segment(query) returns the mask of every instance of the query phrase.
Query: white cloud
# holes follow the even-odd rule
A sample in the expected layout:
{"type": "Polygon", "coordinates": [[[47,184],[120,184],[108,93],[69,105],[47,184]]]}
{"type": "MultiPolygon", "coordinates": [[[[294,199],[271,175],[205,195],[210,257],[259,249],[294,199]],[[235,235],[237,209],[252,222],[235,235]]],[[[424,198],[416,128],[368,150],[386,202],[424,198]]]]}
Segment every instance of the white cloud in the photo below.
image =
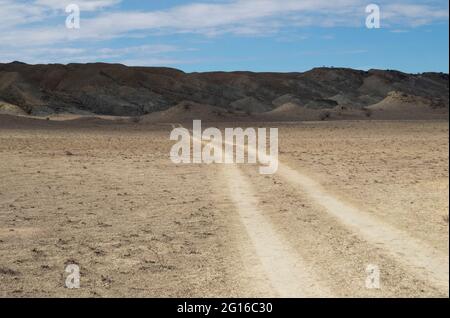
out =
{"type": "MultiPolygon", "coordinates": [[[[301,0],[235,0],[224,3],[195,3],[176,7],[163,11],[137,12],[120,12],[102,15],[86,24],[93,29],[120,33],[138,30],[165,30],[169,32],[190,32],[210,34],[214,32],[218,34],[225,32],[238,34],[243,33],[257,33],[259,29],[267,32],[267,25],[277,28],[293,24],[299,26],[321,26],[325,27],[362,25],[365,20],[365,7],[367,3],[362,0],[301,0]]],[[[391,25],[401,24],[411,26],[429,23],[437,20],[448,19],[448,5],[410,4],[400,1],[395,2],[387,1],[380,4],[384,19],[391,25]]]]}
{"type": "MultiPolygon", "coordinates": [[[[362,26],[365,20],[365,7],[367,3],[362,0],[246,0],[235,0],[226,2],[194,3],[176,6],[165,10],[143,11],[102,11],[93,17],[82,18],[80,30],[68,30],[63,28],[64,16],[61,16],[61,21],[58,25],[13,29],[7,34],[0,35],[0,40],[4,43],[16,39],[25,44],[45,44],[75,40],[103,39],[124,36],[139,32],[146,32],[150,34],[193,33],[215,36],[226,33],[238,35],[254,35],[275,33],[284,27],[318,26],[323,27],[346,26],[362,26]]],[[[427,4],[409,4],[399,0],[395,2],[382,2],[380,5],[384,26],[415,26],[448,19],[447,5],[427,4]]],[[[0,0],[0,4],[6,8],[0,15],[6,25],[26,24],[30,22],[42,20],[46,9],[57,9],[72,1],[68,0],[38,0],[28,5],[14,3],[9,0],[0,0]]],[[[95,10],[116,5],[120,0],[77,0],[83,10],[95,10]]]]}
{"type": "Polygon", "coordinates": [[[236,0],[231,2],[221,3],[196,3],[174,7],[168,10],[143,12],[119,12],[104,14],[86,22],[85,26],[98,32],[107,32],[121,34],[127,32],[141,30],[148,30],[152,31],[163,30],[170,32],[188,32],[209,34],[213,33],[220,34],[224,32],[235,33],[256,33],[259,28],[267,29],[266,24],[277,24],[281,26],[288,22],[288,17],[295,16],[306,21],[312,25],[320,25],[323,19],[312,20],[310,15],[329,15],[332,19],[334,14],[338,14],[342,7],[361,5],[361,0],[339,0],[331,1],[309,0],[285,0],[281,1],[271,0],[236,0]]]}
{"type": "Polygon", "coordinates": [[[32,23],[37,21],[41,21],[45,19],[45,9],[41,7],[27,4],[27,3],[20,2],[8,0],[0,0],[0,30],[15,27],[16,25],[27,24],[32,23]]]}
{"type": "Polygon", "coordinates": [[[191,51],[193,49],[184,49],[171,45],[159,44],[149,45],[132,46],[124,48],[120,48],[100,47],[95,49],[91,49],[74,47],[62,47],[64,48],[55,47],[25,48],[19,51],[0,48],[0,62],[10,62],[14,60],[26,61],[33,64],[44,63],[64,63],[77,62],[82,63],[102,61],[127,63],[127,61],[133,65],[138,65],[132,63],[138,61],[145,62],[146,65],[176,64],[179,60],[163,56],[168,53],[187,51],[191,51]]]}
{"type": "Polygon", "coordinates": [[[386,5],[382,11],[382,19],[387,20],[388,25],[403,25],[416,26],[425,25],[433,22],[434,21],[444,20],[448,20],[449,15],[448,8],[444,9],[440,9],[426,5],[414,4],[393,4],[395,3],[386,5]]]}
{"type": "MultiPolygon", "coordinates": [[[[333,27],[337,26],[356,27],[364,27],[366,15],[365,8],[369,2],[365,0],[236,0],[201,2],[193,2],[189,4],[174,6],[165,10],[139,11],[126,11],[119,5],[121,0],[45,0],[23,1],[0,0],[0,43],[4,44],[0,51],[0,58],[10,52],[20,52],[34,60],[45,58],[37,49],[61,46],[66,47],[77,45],[88,47],[99,41],[123,37],[180,34],[199,34],[214,38],[224,34],[231,34],[239,36],[252,36],[280,34],[283,29],[309,27],[333,27]],[[82,10],[81,29],[69,30],[64,27],[65,17],[64,6],[72,2],[79,4],[82,10]],[[84,16],[82,11],[90,11],[89,15],[84,16]]],[[[413,0],[378,0],[382,14],[382,26],[395,30],[405,30],[412,27],[448,20],[448,1],[426,0],[420,4],[407,2],[413,0]]],[[[175,61],[166,57],[152,55],[171,53],[170,47],[158,46],[135,48],[119,49],[109,52],[98,52],[94,55],[88,55],[84,57],[113,57],[133,55],[129,60],[141,60],[139,50],[159,60],[175,61]]],[[[61,61],[67,58],[67,52],[52,49],[61,61]]]]}
{"type": "Polygon", "coordinates": [[[34,3],[35,5],[42,6],[55,10],[64,10],[68,4],[77,4],[80,8],[80,10],[85,11],[94,11],[108,7],[114,6],[121,2],[121,0],[36,0],[34,3]]]}
{"type": "Polygon", "coordinates": [[[31,1],[0,0],[0,29],[10,29],[16,26],[45,21],[65,13],[66,6],[71,3],[75,3],[79,6],[81,11],[94,11],[116,5],[122,1],[120,0],[41,0],[31,1]]]}

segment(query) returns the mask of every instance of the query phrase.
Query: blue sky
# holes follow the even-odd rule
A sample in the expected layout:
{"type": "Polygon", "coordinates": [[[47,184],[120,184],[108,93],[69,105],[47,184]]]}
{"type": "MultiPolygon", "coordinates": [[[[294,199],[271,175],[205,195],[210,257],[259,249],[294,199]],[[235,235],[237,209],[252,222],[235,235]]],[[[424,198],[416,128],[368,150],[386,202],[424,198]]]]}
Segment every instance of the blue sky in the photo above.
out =
{"type": "Polygon", "coordinates": [[[223,70],[278,71],[284,72],[303,71],[320,66],[348,67],[360,69],[396,69],[408,72],[441,71],[449,73],[448,0],[394,0],[390,1],[334,0],[215,0],[206,1],[188,0],[141,1],[135,0],[0,0],[0,42],[0,62],[21,61],[34,64],[44,63],[99,62],[123,63],[127,65],[164,66],[179,68],[187,72],[223,70]],[[371,3],[379,5],[381,12],[381,29],[368,29],[365,25],[367,14],[364,9],[371,3]],[[81,9],[80,29],[66,29],[65,22],[68,14],[64,10],[69,3],[76,3],[81,9]]]}

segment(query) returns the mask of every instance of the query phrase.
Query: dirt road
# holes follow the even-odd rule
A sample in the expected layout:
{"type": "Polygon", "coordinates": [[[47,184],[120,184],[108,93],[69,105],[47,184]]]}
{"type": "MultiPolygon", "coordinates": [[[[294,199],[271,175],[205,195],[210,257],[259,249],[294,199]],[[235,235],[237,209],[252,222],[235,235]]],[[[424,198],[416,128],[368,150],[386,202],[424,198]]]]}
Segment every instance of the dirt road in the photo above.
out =
{"type": "Polygon", "coordinates": [[[156,297],[172,296],[293,297],[448,297],[448,122],[351,122],[280,125],[280,166],[276,175],[261,176],[256,165],[175,165],[168,158],[171,143],[168,137],[171,126],[125,127],[118,129],[0,129],[0,275],[0,295],[20,297],[35,296],[133,296],[156,297]],[[64,288],[65,266],[73,262],[81,267],[81,289],[64,288]],[[379,288],[367,288],[368,267],[379,269],[379,288]]]}

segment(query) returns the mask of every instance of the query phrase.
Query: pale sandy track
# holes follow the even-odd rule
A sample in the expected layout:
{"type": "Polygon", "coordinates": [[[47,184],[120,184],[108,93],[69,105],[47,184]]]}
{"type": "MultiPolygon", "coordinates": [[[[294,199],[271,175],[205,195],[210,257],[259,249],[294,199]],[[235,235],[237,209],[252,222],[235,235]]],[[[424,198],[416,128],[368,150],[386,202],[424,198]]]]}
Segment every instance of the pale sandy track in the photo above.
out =
{"type": "Polygon", "coordinates": [[[415,274],[386,253],[385,249],[367,241],[352,229],[339,222],[323,207],[319,205],[301,188],[286,181],[279,175],[261,176],[256,168],[250,165],[244,165],[239,168],[256,191],[257,198],[261,205],[261,212],[287,244],[299,254],[304,263],[313,268],[316,277],[338,297],[410,297],[445,296],[447,293],[432,286],[429,281],[421,279],[415,274]],[[366,270],[368,265],[376,265],[380,271],[380,289],[367,289],[366,284],[367,274],[366,270]]]}
{"type": "Polygon", "coordinates": [[[395,228],[375,218],[363,211],[361,211],[340,200],[329,193],[319,184],[310,178],[285,165],[280,164],[279,175],[289,182],[300,187],[319,205],[325,208],[328,212],[340,222],[360,235],[369,242],[380,247],[419,277],[427,281],[442,290],[448,290],[449,286],[449,257],[443,253],[412,237],[406,233],[395,228]]]}
{"type": "MultiPolygon", "coordinates": [[[[399,263],[408,271],[445,293],[449,290],[449,259],[447,255],[402,231],[340,200],[324,189],[319,183],[284,164],[279,161],[278,175],[307,194],[314,203],[323,208],[338,222],[369,243],[383,250],[390,257],[399,263]]],[[[252,241],[256,251],[274,287],[280,295],[291,296],[299,295],[306,296],[304,290],[298,290],[294,283],[289,288],[289,274],[285,278],[283,273],[295,272],[292,268],[299,267],[303,268],[302,272],[305,273],[307,266],[300,261],[290,261],[292,252],[279,252],[281,251],[292,250],[279,236],[268,221],[258,211],[258,202],[255,198],[255,191],[236,166],[228,166],[225,176],[229,181],[231,196],[236,205],[246,229],[252,241]],[[280,262],[280,259],[285,259],[286,263],[274,266],[273,262],[280,262]],[[274,271],[278,267],[278,271],[274,271]]],[[[298,275],[298,281],[305,285],[314,286],[312,275],[298,275]]],[[[313,288],[309,291],[316,292],[320,295],[320,288],[313,288]]],[[[248,151],[254,153],[258,150],[246,147],[248,151]]],[[[260,157],[268,155],[257,153],[260,157]]],[[[327,293],[322,293],[325,297],[327,293]]]]}
{"type": "MultiPolygon", "coordinates": [[[[282,163],[279,163],[279,168],[277,173],[287,181],[299,187],[304,191],[319,205],[323,207],[338,221],[360,235],[369,242],[384,249],[388,254],[410,270],[414,272],[417,276],[429,282],[443,291],[448,291],[449,287],[449,257],[445,254],[421,241],[417,240],[406,233],[395,228],[379,220],[365,212],[357,209],[333,196],[332,194],[327,192],[319,183],[282,163]]],[[[256,149],[249,149],[250,152],[256,152],[256,149]]],[[[267,156],[267,155],[258,153],[258,156],[267,156]]]]}
{"type": "Polygon", "coordinates": [[[228,165],[223,168],[225,177],[228,182],[230,195],[235,205],[241,220],[253,244],[254,250],[264,269],[263,275],[267,276],[271,284],[278,296],[283,297],[331,297],[330,292],[318,283],[311,271],[298,255],[293,250],[278,234],[274,229],[271,223],[262,215],[258,201],[252,186],[242,174],[237,166],[233,165],[228,165]]]}
{"type": "Polygon", "coordinates": [[[227,182],[230,197],[239,215],[241,221],[251,241],[253,249],[257,259],[262,266],[263,270],[259,275],[263,276],[268,280],[276,295],[280,297],[332,297],[331,292],[319,283],[317,279],[300,257],[278,234],[273,228],[272,224],[264,217],[260,210],[261,208],[254,190],[252,186],[246,179],[237,166],[238,165],[222,165],[223,176],[227,182]]]}
{"type": "Polygon", "coordinates": [[[448,212],[448,201],[442,200],[448,175],[447,155],[448,127],[428,124],[428,135],[424,134],[422,126],[417,124],[396,124],[397,129],[387,129],[379,125],[353,123],[343,132],[339,124],[325,123],[315,127],[284,128],[280,151],[282,160],[275,175],[261,175],[257,165],[175,165],[167,157],[172,143],[167,142],[168,129],[181,126],[176,124],[148,129],[98,130],[0,130],[0,170],[4,178],[0,188],[0,296],[25,297],[29,296],[168,297],[448,297],[448,222],[443,218],[448,212]],[[82,288],[76,291],[64,288],[64,266],[69,262],[79,263],[83,271],[82,288]],[[365,285],[368,264],[378,265],[381,272],[381,289],[368,289],[365,285]],[[378,150],[371,148],[381,137],[368,141],[370,134],[382,134],[385,144],[395,140],[400,152],[392,148],[378,150]],[[353,157],[365,151],[374,159],[355,161],[353,157]],[[410,143],[420,135],[430,146],[410,143]],[[343,168],[360,169],[351,174],[343,168]],[[420,199],[423,204],[413,206],[420,199]],[[65,155],[69,149],[74,155],[65,155]]]}

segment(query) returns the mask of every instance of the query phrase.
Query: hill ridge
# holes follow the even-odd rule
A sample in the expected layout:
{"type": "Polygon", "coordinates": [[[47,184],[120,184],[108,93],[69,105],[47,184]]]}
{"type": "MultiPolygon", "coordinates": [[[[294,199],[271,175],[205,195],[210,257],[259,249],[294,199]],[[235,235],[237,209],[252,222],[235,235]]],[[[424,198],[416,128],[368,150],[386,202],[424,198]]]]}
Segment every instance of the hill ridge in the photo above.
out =
{"type": "Polygon", "coordinates": [[[417,74],[410,74],[392,70],[372,70],[366,71],[347,68],[334,68],[318,67],[305,72],[278,73],[274,72],[249,72],[245,71],[225,72],[186,73],[178,69],[166,67],[130,67],[120,64],[99,63],[43,64],[30,65],[20,62],[0,64],[0,101],[15,106],[32,115],[42,115],[62,113],[109,115],[120,116],[138,116],[166,110],[184,101],[223,108],[230,111],[240,111],[252,113],[268,112],[283,104],[292,102],[311,109],[327,109],[337,107],[361,109],[381,102],[393,91],[415,96],[429,100],[431,104],[448,108],[449,85],[449,75],[444,73],[428,72],[417,74]]]}

